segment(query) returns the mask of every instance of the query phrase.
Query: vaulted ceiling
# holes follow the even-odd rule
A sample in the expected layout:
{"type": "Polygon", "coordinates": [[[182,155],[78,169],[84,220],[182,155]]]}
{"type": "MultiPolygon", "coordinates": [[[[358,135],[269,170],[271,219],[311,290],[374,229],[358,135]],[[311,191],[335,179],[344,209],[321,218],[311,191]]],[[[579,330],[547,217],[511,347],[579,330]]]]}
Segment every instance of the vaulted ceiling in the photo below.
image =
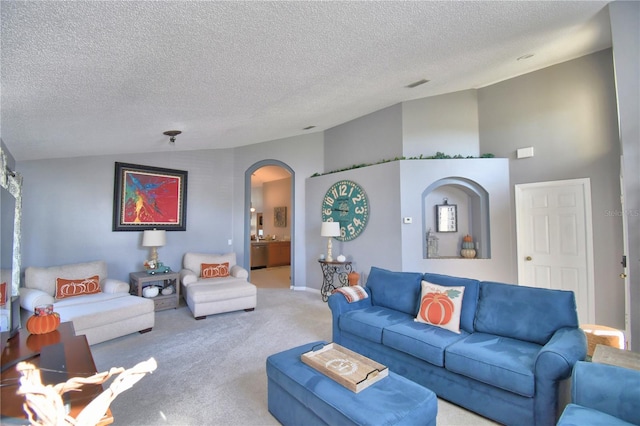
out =
{"type": "Polygon", "coordinates": [[[360,2],[278,1],[273,2],[183,1],[7,1],[1,1],[1,97],[0,136],[17,161],[48,158],[234,147],[320,131],[403,101],[485,86],[612,46],[606,1],[415,1],[360,2]],[[174,129],[183,131],[172,145],[162,132],[174,129]],[[430,81],[412,89],[405,86],[423,79],[430,81]]]}

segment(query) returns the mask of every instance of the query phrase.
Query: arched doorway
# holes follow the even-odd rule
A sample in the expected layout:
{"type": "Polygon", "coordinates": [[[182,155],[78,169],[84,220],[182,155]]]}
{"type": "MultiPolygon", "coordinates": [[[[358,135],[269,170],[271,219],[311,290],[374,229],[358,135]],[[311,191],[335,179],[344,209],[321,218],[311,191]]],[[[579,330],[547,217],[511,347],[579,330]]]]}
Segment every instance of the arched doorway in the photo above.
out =
{"type": "Polygon", "coordinates": [[[250,271],[250,280],[259,287],[278,288],[294,287],[294,274],[292,273],[294,265],[295,223],[294,204],[295,173],[287,164],[278,160],[269,159],[256,162],[245,171],[245,254],[245,268],[250,271]]]}

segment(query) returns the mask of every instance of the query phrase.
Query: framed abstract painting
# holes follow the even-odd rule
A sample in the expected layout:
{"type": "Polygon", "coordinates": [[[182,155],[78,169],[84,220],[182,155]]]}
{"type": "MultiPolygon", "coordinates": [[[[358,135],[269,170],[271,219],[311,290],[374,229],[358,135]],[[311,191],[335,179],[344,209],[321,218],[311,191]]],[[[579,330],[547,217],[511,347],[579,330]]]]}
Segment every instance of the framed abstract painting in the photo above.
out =
{"type": "Polygon", "coordinates": [[[113,221],[113,231],[137,231],[153,229],[160,229],[170,231],[186,231],[187,182],[188,172],[185,171],[115,162],[113,221]]]}

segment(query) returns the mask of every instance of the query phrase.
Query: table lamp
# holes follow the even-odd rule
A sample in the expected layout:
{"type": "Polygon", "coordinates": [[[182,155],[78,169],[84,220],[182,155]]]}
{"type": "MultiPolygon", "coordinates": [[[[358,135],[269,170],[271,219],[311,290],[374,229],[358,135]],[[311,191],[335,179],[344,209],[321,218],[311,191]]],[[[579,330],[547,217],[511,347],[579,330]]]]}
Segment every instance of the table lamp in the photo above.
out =
{"type": "Polygon", "coordinates": [[[328,237],[327,254],[326,261],[330,262],[333,261],[332,254],[332,238],[335,237],[340,236],[340,226],[339,222],[322,222],[321,231],[321,236],[328,237]]]}
{"type": "Polygon", "coordinates": [[[151,247],[151,254],[150,263],[152,263],[154,270],[158,265],[158,257],[157,248],[166,245],[166,231],[153,229],[154,230],[144,230],[143,233],[142,246],[147,247],[151,247]]]}

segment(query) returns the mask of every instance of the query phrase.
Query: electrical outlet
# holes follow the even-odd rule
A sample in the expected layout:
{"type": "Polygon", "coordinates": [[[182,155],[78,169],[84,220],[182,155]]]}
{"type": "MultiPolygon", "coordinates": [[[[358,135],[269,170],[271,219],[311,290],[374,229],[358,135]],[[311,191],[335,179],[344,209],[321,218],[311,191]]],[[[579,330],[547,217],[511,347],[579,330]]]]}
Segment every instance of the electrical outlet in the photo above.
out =
{"type": "Polygon", "coordinates": [[[231,246],[232,244],[232,239],[228,239],[228,245],[231,246]]]}

